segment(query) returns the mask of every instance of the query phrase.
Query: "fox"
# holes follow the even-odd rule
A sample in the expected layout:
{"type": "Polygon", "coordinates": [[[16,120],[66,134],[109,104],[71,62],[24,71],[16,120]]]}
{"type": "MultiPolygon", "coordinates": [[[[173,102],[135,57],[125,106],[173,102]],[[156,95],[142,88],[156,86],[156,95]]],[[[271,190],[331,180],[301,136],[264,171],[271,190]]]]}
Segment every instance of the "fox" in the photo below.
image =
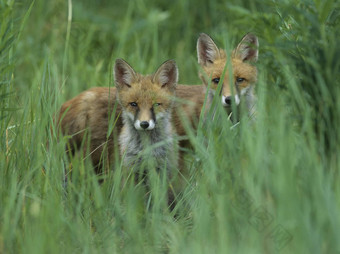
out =
{"type": "MultiPolygon", "coordinates": [[[[204,84],[198,85],[190,85],[176,84],[176,96],[180,101],[174,105],[172,112],[172,121],[178,137],[187,135],[182,121],[183,117],[188,120],[191,127],[195,129],[202,112],[209,109],[219,83],[222,82],[221,98],[220,102],[229,114],[231,111],[233,102],[238,105],[245,99],[249,111],[249,115],[253,115],[255,111],[255,101],[254,88],[257,78],[257,70],[254,64],[258,58],[258,49],[259,45],[257,37],[252,34],[246,34],[241,40],[238,45],[231,53],[232,77],[229,77],[229,71],[225,70],[225,79],[221,80],[227,61],[227,54],[225,50],[218,48],[212,38],[205,33],[201,33],[197,41],[197,58],[202,71],[198,74],[204,84]],[[203,108],[205,97],[209,97],[204,110],[203,108]],[[235,83],[230,86],[230,79],[235,83]],[[233,86],[237,90],[232,93],[233,86]],[[205,77],[211,77],[211,81],[205,77]]],[[[118,137],[123,125],[122,109],[116,98],[117,92],[117,87],[94,87],[83,92],[64,103],[57,114],[56,121],[57,128],[61,130],[61,134],[70,136],[66,151],[72,154],[84,146],[84,154],[88,147],[95,171],[99,174],[103,172],[102,162],[106,159],[109,163],[109,168],[112,163],[118,137]],[[88,132],[90,136],[89,145],[83,142],[88,132]]],[[[188,139],[181,139],[178,147],[189,148],[191,145],[188,139]]],[[[151,127],[155,123],[149,123],[151,127]]]]}
{"type": "Polygon", "coordinates": [[[211,102],[220,83],[222,83],[222,88],[220,94],[221,98],[220,99],[222,105],[230,115],[233,102],[237,106],[239,106],[243,100],[247,107],[248,115],[251,117],[255,117],[256,109],[255,110],[256,99],[254,92],[254,86],[257,80],[257,69],[254,63],[256,63],[258,59],[258,52],[259,44],[258,39],[254,34],[248,33],[243,37],[236,48],[231,52],[230,63],[232,69],[229,73],[227,62],[228,60],[226,51],[217,47],[217,46],[211,37],[205,33],[201,33],[197,42],[197,53],[198,63],[200,64],[202,71],[199,75],[207,89],[210,82],[210,85],[208,102],[211,102]]]}
{"type": "Polygon", "coordinates": [[[166,168],[166,174],[170,179],[172,171],[177,170],[177,142],[175,138],[175,131],[172,124],[172,111],[175,100],[176,88],[178,81],[178,70],[174,60],[168,60],[161,65],[153,75],[148,75],[144,76],[135,72],[133,68],[126,62],[122,59],[117,59],[115,63],[115,70],[114,75],[117,92],[117,100],[121,108],[123,124],[119,136],[120,153],[123,159],[123,163],[125,167],[134,168],[135,171],[144,173],[145,169],[141,169],[145,161],[151,161],[158,172],[164,167],[166,168]],[[149,153],[145,151],[151,149],[149,153]]]}

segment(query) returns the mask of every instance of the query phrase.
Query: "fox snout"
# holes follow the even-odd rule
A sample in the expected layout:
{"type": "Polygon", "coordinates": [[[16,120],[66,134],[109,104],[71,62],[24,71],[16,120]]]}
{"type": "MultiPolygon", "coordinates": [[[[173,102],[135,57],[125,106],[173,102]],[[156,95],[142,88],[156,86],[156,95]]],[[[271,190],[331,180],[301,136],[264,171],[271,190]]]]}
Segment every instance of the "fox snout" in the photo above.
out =
{"type": "MultiPolygon", "coordinates": [[[[143,130],[141,131],[148,130],[153,130],[155,127],[156,119],[153,107],[151,110],[145,109],[146,107],[144,108],[139,108],[138,107],[137,112],[134,117],[134,126],[136,130],[143,130]]],[[[151,105],[146,106],[149,108],[150,106],[151,105]]]]}
{"type": "Polygon", "coordinates": [[[142,121],[141,123],[140,121],[140,125],[143,129],[147,129],[150,125],[147,121],[142,121]]]}
{"type": "Polygon", "coordinates": [[[135,121],[134,126],[136,130],[153,130],[155,127],[155,121],[152,119],[148,121],[143,121],[137,120],[135,121]]]}
{"type": "MultiPolygon", "coordinates": [[[[225,107],[230,107],[232,104],[232,96],[226,96],[222,95],[222,105],[225,107]]],[[[240,99],[238,95],[236,95],[234,96],[235,104],[238,105],[240,104],[240,99]]]]}

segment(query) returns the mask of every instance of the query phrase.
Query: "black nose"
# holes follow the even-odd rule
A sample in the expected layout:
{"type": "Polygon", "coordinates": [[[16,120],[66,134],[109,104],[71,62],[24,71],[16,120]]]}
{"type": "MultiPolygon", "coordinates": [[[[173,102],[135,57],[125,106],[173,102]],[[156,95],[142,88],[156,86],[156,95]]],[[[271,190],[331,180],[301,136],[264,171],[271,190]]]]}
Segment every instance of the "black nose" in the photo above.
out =
{"type": "Polygon", "coordinates": [[[231,105],[231,96],[229,96],[225,98],[225,102],[227,105],[231,105]]]}
{"type": "Polygon", "coordinates": [[[146,121],[142,121],[140,124],[140,125],[143,129],[147,129],[149,127],[149,123],[146,121]]]}

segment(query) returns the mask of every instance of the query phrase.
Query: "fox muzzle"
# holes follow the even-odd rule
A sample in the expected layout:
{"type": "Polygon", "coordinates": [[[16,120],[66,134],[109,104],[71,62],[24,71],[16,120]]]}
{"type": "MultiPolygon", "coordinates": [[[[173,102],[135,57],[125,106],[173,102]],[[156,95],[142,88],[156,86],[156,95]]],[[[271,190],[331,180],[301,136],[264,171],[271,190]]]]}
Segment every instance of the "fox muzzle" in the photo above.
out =
{"type": "Polygon", "coordinates": [[[135,129],[138,130],[153,130],[155,126],[155,124],[154,120],[144,121],[136,120],[134,124],[135,129]]]}

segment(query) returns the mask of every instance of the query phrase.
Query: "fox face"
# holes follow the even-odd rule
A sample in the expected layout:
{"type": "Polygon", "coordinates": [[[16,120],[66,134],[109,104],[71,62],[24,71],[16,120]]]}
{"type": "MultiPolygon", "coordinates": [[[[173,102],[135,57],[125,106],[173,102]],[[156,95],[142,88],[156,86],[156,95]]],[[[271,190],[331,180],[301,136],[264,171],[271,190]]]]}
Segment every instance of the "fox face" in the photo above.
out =
{"type": "Polygon", "coordinates": [[[198,61],[205,75],[199,75],[207,87],[211,81],[210,92],[214,95],[219,83],[222,82],[221,98],[221,102],[224,107],[230,108],[233,101],[239,106],[242,97],[252,97],[252,90],[257,78],[257,68],[251,64],[256,62],[258,58],[258,48],[259,44],[256,36],[251,34],[246,34],[231,55],[230,63],[231,71],[229,71],[226,65],[228,60],[226,52],[223,50],[218,48],[212,39],[207,35],[203,33],[200,36],[197,43],[197,47],[198,61]],[[212,78],[209,82],[205,77],[212,78]],[[223,71],[224,73],[224,77],[222,81],[223,71]],[[231,98],[233,94],[235,98],[231,98]]]}
{"type": "Polygon", "coordinates": [[[122,59],[117,59],[115,65],[115,71],[114,76],[117,89],[117,97],[122,109],[123,119],[136,129],[138,131],[150,131],[156,128],[157,124],[165,120],[170,118],[173,101],[172,99],[175,95],[175,90],[178,79],[178,72],[177,67],[174,61],[170,60],[162,64],[153,75],[144,76],[135,72],[131,66],[122,59]]]}

